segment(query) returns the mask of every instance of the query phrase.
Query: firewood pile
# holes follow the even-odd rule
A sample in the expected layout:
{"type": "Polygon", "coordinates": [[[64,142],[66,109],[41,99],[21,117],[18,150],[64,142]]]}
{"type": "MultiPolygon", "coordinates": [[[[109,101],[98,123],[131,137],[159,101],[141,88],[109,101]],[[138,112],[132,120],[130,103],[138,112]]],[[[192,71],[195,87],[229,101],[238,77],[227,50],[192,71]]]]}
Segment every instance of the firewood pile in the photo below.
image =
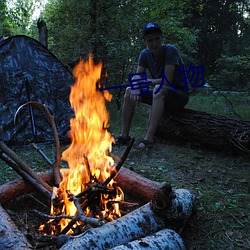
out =
{"type": "MultiPolygon", "coordinates": [[[[122,167],[132,145],[127,147],[123,156],[116,166],[116,170],[102,184],[95,180],[93,184],[77,195],[68,192],[68,197],[75,205],[77,209],[76,215],[68,218],[71,222],[57,235],[47,235],[28,241],[25,235],[20,232],[2,207],[0,207],[2,236],[0,238],[0,246],[4,246],[4,249],[36,249],[51,246],[61,249],[142,249],[146,247],[149,249],[185,249],[185,245],[180,235],[181,231],[194,211],[195,207],[195,197],[189,190],[183,189],[178,189],[174,190],[168,185],[163,186],[159,183],[150,180],[122,167]],[[100,212],[99,204],[100,194],[110,196],[118,190],[108,188],[107,185],[113,179],[116,181],[125,193],[131,195],[136,198],[139,203],[120,201],[122,217],[116,216],[111,222],[104,218],[100,212]],[[90,206],[93,210],[86,216],[83,209],[90,206]],[[66,234],[73,229],[73,234],[66,234]],[[78,224],[77,228],[72,226],[78,224]]],[[[20,158],[8,147],[2,142],[0,142],[1,158],[19,174],[23,179],[15,180],[9,185],[7,184],[0,186],[0,203],[4,205],[17,196],[36,190],[50,202],[55,186],[55,178],[54,171],[38,174],[33,171],[24,160],[20,158]]],[[[47,220],[55,222],[68,216],[58,215],[53,216],[37,211],[33,211],[37,216],[47,220]]],[[[57,206],[60,206],[61,199],[57,197],[57,206]]]]}

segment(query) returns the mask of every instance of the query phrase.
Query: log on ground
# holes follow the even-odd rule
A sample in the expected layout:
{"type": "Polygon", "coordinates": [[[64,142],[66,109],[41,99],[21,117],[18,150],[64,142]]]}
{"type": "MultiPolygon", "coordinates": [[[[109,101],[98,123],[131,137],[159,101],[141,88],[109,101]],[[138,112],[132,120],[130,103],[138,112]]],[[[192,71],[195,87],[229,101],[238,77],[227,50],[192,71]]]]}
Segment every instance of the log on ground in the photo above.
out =
{"type": "Polygon", "coordinates": [[[80,235],[70,239],[62,246],[61,250],[80,249],[92,250],[97,249],[109,249],[119,245],[127,243],[157,232],[167,227],[175,227],[180,226],[182,228],[192,213],[192,208],[194,204],[195,197],[188,190],[182,189],[177,192],[177,190],[173,192],[169,186],[165,186],[158,190],[151,201],[139,208],[124,216],[97,228],[92,228],[80,235]]]}
{"type": "Polygon", "coordinates": [[[9,216],[5,211],[0,204],[0,249],[11,250],[23,250],[32,249],[24,235],[20,232],[9,216]]]}
{"type": "MultiPolygon", "coordinates": [[[[156,190],[162,186],[161,184],[148,179],[126,168],[122,167],[115,178],[116,181],[121,187],[125,193],[127,192],[133,195],[134,197],[139,199],[143,203],[149,202],[152,198],[156,190]]],[[[34,191],[36,189],[22,179],[17,179],[12,181],[11,181],[0,186],[0,203],[5,204],[9,201],[15,198],[24,194],[25,193],[29,193],[34,191]]],[[[51,184],[53,181],[53,175],[51,171],[47,171],[49,172],[38,173],[38,176],[46,182],[51,184]]]]}
{"type": "Polygon", "coordinates": [[[185,250],[186,248],[182,239],[179,234],[177,234],[174,230],[168,229],[163,229],[153,234],[128,243],[117,246],[111,249],[112,250],[146,250],[144,249],[151,250],[166,250],[164,249],[173,250],[185,250]]]}
{"type": "MultiPolygon", "coordinates": [[[[29,193],[35,191],[35,188],[30,184],[29,184],[22,179],[16,179],[12,181],[11,181],[0,186],[0,202],[1,204],[5,204],[9,202],[11,200],[15,198],[24,194],[25,193],[29,193]]],[[[38,173],[38,176],[44,181],[48,183],[51,183],[53,180],[53,176],[52,172],[44,172],[42,173],[38,173]]]]}
{"type": "Polygon", "coordinates": [[[127,192],[128,193],[144,203],[148,202],[152,199],[154,194],[154,193],[163,185],[158,182],[153,181],[138,174],[126,168],[122,167],[118,173],[114,180],[115,180],[125,193],[125,196],[127,192]]]}
{"type": "Polygon", "coordinates": [[[246,153],[250,153],[250,121],[246,121],[238,119],[234,119],[222,116],[215,115],[204,112],[187,109],[182,109],[176,113],[164,116],[161,121],[154,136],[168,140],[172,140],[196,145],[199,144],[210,149],[214,149],[225,152],[246,153]]]}

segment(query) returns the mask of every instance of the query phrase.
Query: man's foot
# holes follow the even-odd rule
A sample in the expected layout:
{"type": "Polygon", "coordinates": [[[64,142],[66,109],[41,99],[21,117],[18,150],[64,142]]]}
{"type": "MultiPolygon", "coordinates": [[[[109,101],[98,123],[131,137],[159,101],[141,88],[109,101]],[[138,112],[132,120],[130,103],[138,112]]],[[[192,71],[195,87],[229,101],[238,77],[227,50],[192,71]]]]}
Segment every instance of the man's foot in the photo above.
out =
{"type": "Polygon", "coordinates": [[[144,139],[144,141],[143,139],[137,147],[139,149],[150,148],[154,147],[155,143],[155,141],[151,141],[153,142],[144,139]]]}
{"type": "Polygon", "coordinates": [[[120,136],[116,138],[114,146],[119,146],[117,147],[122,146],[127,146],[131,140],[131,137],[129,136],[125,138],[126,137],[120,136]]]}

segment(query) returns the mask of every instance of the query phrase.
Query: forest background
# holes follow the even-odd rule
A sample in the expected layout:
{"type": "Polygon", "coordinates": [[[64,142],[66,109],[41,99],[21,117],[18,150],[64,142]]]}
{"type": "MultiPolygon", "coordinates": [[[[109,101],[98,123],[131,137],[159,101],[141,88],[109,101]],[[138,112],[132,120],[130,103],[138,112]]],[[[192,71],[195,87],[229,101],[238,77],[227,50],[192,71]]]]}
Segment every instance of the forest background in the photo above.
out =
{"type": "MultiPolygon", "coordinates": [[[[19,0],[11,1],[1,0],[0,5],[0,36],[7,36],[25,34],[38,40],[37,18],[40,18],[46,22],[49,31],[48,48],[67,66],[81,56],[86,57],[92,53],[96,61],[102,60],[104,70],[108,71],[108,76],[105,80],[105,85],[109,87],[128,83],[128,74],[135,73],[139,52],[144,46],[141,35],[141,29],[148,21],[155,21],[160,24],[163,30],[164,42],[174,44],[180,50],[187,68],[190,63],[203,66],[205,81],[216,88],[228,90],[248,91],[250,82],[250,2],[246,0],[173,0],[169,1],[155,0],[138,1],[96,0],[83,1],[73,0],[19,0]]],[[[121,98],[121,89],[114,92],[114,98],[121,98]]]]}
{"type": "MultiPolygon", "coordinates": [[[[193,89],[193,95],[188,104],[188,108],[246,120],[250,120],[250,90],[250,0],[173,0],[169,1],[151,0],[140,1],[134,0],[88,0],[83,1],[75,0],[0,0],[0,36],[27,35],[38,40],[37,22],[39,17],[46,22],[48,30],[48,49],[53,52],[62,63],[71,70],[70,65],[82,56],[86,59],[91,52],[96,62],[102,60],[104,70],[108,72],[108,77],[103,78],[104,84],[108,87],[128,84],[128,74],[135,73],[139,53],[144,46],[140,31],[146,22],[155,21],[161,25],[164,33],[163,43],[172,43],[179,49],[187,68],[191,62],[193,66],[203,66],[205,81],[211,85],[213,90],[224,90],[242,92],[244,95],[203,95],[200,88],[193,89]]],[[[250,249],[249,231],[250,227],[249,198],[250,186],[249,155],[244,156],[222,153],[215,150],[209,150],[198,145],[184,145],[173,142],[161,140],[151,152],[139,152],[131,150],[124,166],[131,169],[152,180],[163,183],[168,182],[174,187],[188,188],[196,193],[199,203],[196,216],[187,226],[181,235],[189,249],[250,249]]],[[[113,97],[110,127],[112,132],[117,135],[120,131],[121,105],[124,88],[111,90],[113,97]]],[[[22,148],[14,150],[25,160],[32,163],[32,167],[37,171],[43,171],[47,169],[47,165],[37,152],[32,148],[28,150],[22,148]]],[[[140,105],[131,133],[137,138],[144,135],[148,120],[147,107],[140,105]]],[[[1,161],[0,166],[0,185],[18,177],[11,168],[1,161]]],[[[10,206],[8,212],[17,211],[11,214],[13,220],[21,226],[26,224],[27,204],[23,203],[24,216],[16,215],[22,205],[19,201],[18,206],[10,206]]],[[[51,159],[54,157],[54,147],[45,145],[44,150],[51,159]]],[[[114,154],[122,155],[124,149],[115,149],[114,154]]],[[[32,199],[32,204],[38,205],[32,199]]]]}

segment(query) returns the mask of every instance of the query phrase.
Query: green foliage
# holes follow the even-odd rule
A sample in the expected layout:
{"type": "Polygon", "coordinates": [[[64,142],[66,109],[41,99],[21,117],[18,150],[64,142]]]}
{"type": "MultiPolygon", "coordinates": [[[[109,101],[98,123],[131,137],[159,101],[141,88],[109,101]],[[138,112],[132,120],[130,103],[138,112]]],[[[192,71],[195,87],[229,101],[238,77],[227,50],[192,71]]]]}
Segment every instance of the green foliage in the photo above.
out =
{"type": "Polygon", "coordinates": [[[249,85],[250,87],[250,55],[239,55],[228,57],[230,56],[223,55],[217,60],[216,61],[217,67],[214,75],[213,73],[210,77],[218,83],[216,87],[221,87],[225,86],[230,90],[241,90],[246,89],[249,85]]]}
{"type": "Polygon", "coordinates": [[[8,21],[11,30],[14,35],[17,34],[29,34],[29,29],[31,22],[31,17],[34,11],[34,5],[33,1],[27,0],[16,0],[13,8],[9,8],[8,11],[8,15],[9,21],[8,21]]]}
{"type": "Polygon", "coordinates": [[[6,36],[10,35],[10,27],[9,20],[10,20],[7,14],[7,10],[6,1],[2,0],[0,2],[0,36],[6,36]]]}
{"type": "MultiPolygon", "coordinates": [[[[186,64],[203,65],[206,80],[214,85],[230,89],[237,88],[245,88],[249,81],[249,57],[247,56],[250,52],[249,41],[250,37],[249,4],[248,0],[193,0],[173,0],[169,1],[157,0],[134,1],[130,0],[122,0],[118,1],[112,0],[86,1],[68,0],[50,0],[40,17],[46,22],[49,32],[49,49],[66,65],[76,60],[82,55],[85,59],[91,52],[96,61],[102,60],[104,70],[108,72],[108,78],[103,80],[106,86],[113,86],[127,83],[128,74],[135,73],[139,51],[145,47],[141,37],[141,30],[144,24],[150,21],[155,21],[162,26],[164,43],[171,43],[176,45],[180,51],[186,64]]],[[[38,33],[35,20],[30,19],[37,5],[42,4],[42,0],[17,0],[15,6],[7,13],[5,1],[1,1],[1,10],[0,15],[1,21],[0,30],[3,35],[18,34],[25,34],[37,39],[38,33]]],[[[114,90],[114,95],[119,99],[123,89],[114,90]]]]}

